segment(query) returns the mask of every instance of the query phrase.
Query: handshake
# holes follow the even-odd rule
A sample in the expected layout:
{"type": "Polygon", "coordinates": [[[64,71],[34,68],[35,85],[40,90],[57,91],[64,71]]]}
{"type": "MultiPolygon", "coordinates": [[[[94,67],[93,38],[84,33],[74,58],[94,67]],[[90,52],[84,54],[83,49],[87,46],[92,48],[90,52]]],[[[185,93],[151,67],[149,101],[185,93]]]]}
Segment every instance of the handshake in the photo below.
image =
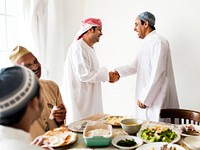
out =
{"type": "Polygon", "coordinates": [[[113,83],[119,80],[120,78],[120,76],[118,72],[116,71],[112,72],[111,70],[109,73],[109,82],[112,83],[113,83]]]}

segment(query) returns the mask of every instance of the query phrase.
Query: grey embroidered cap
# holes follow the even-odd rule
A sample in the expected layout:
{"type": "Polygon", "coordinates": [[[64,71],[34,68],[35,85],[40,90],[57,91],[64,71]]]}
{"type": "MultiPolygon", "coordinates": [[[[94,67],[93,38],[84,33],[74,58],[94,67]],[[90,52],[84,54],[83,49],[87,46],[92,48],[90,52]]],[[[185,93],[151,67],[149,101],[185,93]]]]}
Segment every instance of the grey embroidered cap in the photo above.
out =
{"type": "Polygon", "coordinates": [[[147,11],[145,12],[144,12],[138,15],[138,18],[143,21],[146,21],[150,24],[148,25],[154,26],[155,24],[155,16],[151,13],[147,11]]]}
{"type": "Polygon", "coordinates": [[[32,99],[36,94],[38,91],[39,85],[38,80],[34,73],[29,69],[22,66],[14,66],[12,67],[4,68],[0,70],[0,119],[14,114],[26,106],[32,99]]]}

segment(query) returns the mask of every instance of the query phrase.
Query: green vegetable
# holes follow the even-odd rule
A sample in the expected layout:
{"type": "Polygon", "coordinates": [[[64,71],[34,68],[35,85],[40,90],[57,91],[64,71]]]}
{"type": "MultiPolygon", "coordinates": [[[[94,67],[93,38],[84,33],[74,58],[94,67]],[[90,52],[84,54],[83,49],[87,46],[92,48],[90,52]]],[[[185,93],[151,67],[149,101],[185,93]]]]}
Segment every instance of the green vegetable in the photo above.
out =
{"type": "Polygon", "coordinates": [[[117,145],[125,147],[129,147],[134,146],[137,144],[134,139],[128,140],[130,139],[124,139],[126,140],[121,140],[117,142],[117,145]]]}
{"type": "Polygon", "coordinates": [[[149,129],[151,128],[147,128],[141,131],[141,138],[146,141],[149,142],[168,142],[168,143],[175,139],[177,136],[177,134],[170,129],[169,128],[165,130],[160,133],[159,133],[155,130],[149,129]]]}

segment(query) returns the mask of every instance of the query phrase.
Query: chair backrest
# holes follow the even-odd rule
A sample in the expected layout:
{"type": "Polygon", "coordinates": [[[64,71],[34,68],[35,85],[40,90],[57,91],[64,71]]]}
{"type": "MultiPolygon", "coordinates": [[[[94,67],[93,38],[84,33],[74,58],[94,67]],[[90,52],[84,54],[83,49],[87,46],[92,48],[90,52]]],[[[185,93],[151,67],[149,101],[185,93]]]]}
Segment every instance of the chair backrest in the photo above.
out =
{"type": "MultiPolygon", "coordinates": [[[[162,109],[160,112],[160,118],[169,118],[171,123],[175,124],[175,120],[179,119],[178,120],[178,123],[181,124],[195,124],[200,125],[200,112],[195,111],[191,110],[181,109],[162,109]]],[[[177,121],[176,122],[177,124],[177,121]]]]}

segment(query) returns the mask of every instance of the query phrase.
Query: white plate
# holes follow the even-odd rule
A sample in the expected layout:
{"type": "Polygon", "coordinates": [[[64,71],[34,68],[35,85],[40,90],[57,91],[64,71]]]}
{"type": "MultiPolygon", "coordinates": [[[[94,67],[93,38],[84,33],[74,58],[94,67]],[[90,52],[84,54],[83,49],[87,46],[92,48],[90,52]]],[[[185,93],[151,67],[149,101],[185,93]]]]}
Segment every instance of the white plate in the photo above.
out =
{"type": "Polygon", "coordinates": [[[94,125],[95,123],[95,121],[87,120],[80,120],[82,121],[77,121],[72,123],[68,125],[68,129],[75,132],[83,132],[83,131],[87,125],[94,125]],[[82,126],[85,122],[86,125],[82,126]]]}
{"type": "MultiPolygon", "coordinates": [[[[179,133],[177,131],[173,130],[171,130],[177,134],[177,137],[173,140],[169,143],[175,143],[179,141],[181,137],[179,133]]],[[[137,133],[137,137],[141,138],[145,143],[151,143],[153,142],[149,142],[143,139],[142,139],[141,135],[142,131],[141,133],[142,130],[141,130],[137,133]]]]}
{"type": "Polygon", "coordinates": [[[183,141],[190,149],[198,149],[199,150],[200,148],[200,136],[190,136],[186,137],[183,141]]]}
{"type": "MultiPolygon", "coordinates": [[[[185,125],[180,125],[179,128],[181,127],[182,126],[187,126],[191,125],[194,126],[195,130],[199,132],[200,134],[200,126],[192,124],[183,124],[185,125]]],[[[192,136],[190,134],[184,133],[181,132],[180,129],[179,129],[181,137],[182,136],[192,136]]],[[[198,136],[198,135],[197,134],[197,136],[198,136]]],[[[199,136],[200,136],[200,135],[199,134],[199,136]]]]}
{"type": "Polygon", "coordinates": [[[145,144],[137,148],[136,150],[149,150],[153,148],[155,150],[160,150],[163,145],[168,144],[168,148],[172,147],[172,146],[176,148],[176,150],[186,150],[184,148],[176,144],[172,144],[172,143],[169,144],[165,142],[155,142],[151,143],[145,144]]]}
{"type": "Polygon", "coordinates": [[[124,135],[122,136],[117,136],[112,140],[112,144],[116,147],[120,149],[133,149],[139,147],[141,144],[142,146],[143,141],[139,138],[135,136],[124,135]],[[130,139],[128,140],[134,139],[137,144],[134,146],[128,147],[124,147],[117,145],[117,142],[121,140],[125,140],[126,139],[130,139]]]}

